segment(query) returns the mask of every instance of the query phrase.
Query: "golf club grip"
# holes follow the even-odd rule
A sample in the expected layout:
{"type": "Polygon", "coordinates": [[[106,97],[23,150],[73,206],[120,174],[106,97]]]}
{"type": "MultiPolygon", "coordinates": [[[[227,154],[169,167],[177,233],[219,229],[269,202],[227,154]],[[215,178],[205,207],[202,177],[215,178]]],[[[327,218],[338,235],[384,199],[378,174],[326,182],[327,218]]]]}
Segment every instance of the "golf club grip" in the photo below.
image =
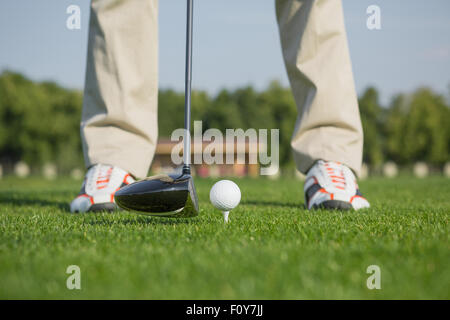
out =
{"type": "Polygon", "coordinates": [[[191,91],[192,69],[192,42],[193,20],[193,0],[187,0],[187,11],[186,34],[186,59],[185,82],[185,129],[187,135],[184,140],[184,148],[183,157],[185,169],[191,171],[189,170],[190,164],[190,150],[191,145],[190,141],[191,103],[191,91]]]}

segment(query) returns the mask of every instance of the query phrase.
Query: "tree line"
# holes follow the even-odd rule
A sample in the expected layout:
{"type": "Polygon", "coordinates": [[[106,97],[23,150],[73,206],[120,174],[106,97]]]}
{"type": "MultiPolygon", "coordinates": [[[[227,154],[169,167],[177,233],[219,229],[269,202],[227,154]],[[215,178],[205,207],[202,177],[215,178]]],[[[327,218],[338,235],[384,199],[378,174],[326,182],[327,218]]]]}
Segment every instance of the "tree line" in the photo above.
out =
{"type": "MultiPolygon", "coordinates": [[[[73,168],[83,166],[83,161],[79,127],[82,103],[82,92],[64,88],[52,82],[34,82],[17,73],[6,71],[0,75],[0,164],[8,170],[16,162],[23,161],[36,170],[46,163],[54,163],[61,173],[67,173],[73,168]]],[[[366,89],[359,98],[359,104],[364,133],[364,162],[373,167],[379,167],[386,161],[391,160],[401,165],[408,165],[417,161],[423,161],[435,167],[440,167],[450,160],[450,107],[445,97],[428,88],[420,88],[411,93],[396,95],[386,107],[380,104],[378,91],[371,87],[366,89]]],[[[280,164],[285,167],[293,165],[290,142],[297,111],[290,89],[282,87],[278,82],[274,81],[264,91],[258,91],[249,86],[232,90],[224,89],[213,97],[204,91],[192,91],[192,119],[203,121],[203,129],[216,128],[223,130],[230,128],[280,129],[280,164]]],[[[174,129],[183,127],[184,115],[184,93],[169,89],[159,90],[159,137],[169,137],[174,129]]]]}

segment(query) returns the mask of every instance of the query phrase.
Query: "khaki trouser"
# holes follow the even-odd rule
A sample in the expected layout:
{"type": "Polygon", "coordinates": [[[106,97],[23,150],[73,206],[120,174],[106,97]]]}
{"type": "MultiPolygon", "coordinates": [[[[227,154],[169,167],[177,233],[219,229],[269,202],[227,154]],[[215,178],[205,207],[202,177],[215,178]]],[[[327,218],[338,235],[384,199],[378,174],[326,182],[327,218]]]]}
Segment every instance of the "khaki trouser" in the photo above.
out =
{"type": "MultiPolygon", "coordinates": [[[[158,42],[157,0],[92,0],[85,90],[81,130],[86,166],[98,163],[116,165],[138,177],[144,177],[147,173],[154,155],[157,140],[158,42]]],[[[284,60],[298,110],[298,116],[291,142],[295,161],[299,170],[305,174],[317,159],[340,161],[359,173],[362,156],[362,131],[343,18],[341,0],[276,0],[276,11],[284,60]]]]}

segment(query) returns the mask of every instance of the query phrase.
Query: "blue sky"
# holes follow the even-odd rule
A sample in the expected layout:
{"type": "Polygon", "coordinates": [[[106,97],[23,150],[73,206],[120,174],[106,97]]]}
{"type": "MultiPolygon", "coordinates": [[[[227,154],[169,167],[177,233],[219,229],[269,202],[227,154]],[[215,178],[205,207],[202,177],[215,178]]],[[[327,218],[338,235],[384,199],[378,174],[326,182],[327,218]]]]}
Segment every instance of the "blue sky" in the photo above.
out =
{"type": "MultiPolygon", "coordinates": [[[[373,85],[380,89],[383,103],[387,103],[392,95],[399,92],[407,92],[424,85],[444,94],[448,95],[450,79],[450,0],[344,0],[344,11],[356,85],[359,94],[366,86],[373,85]],[[382,30],[371,31],[366,28],[366,8],[373,3],[381,8],[382,30]]],[[[251,84],[262,90],[273,79],[279,79],[284,85],[288,85],[281,54],[273,0],[196,0],[194,8],[194,55],[193,86],[197,89],[203,89],[215,95],[222,87],[231,88],[251,84]]],[[[0,71],[6,69],[19,71],[36,80],[53,80],[67,87],[83,88],[86,56],[89,10],[89,0],[0,0],[0,71]],[[67,30],[66,25],[66,7],[74,3],[81,7],[81,30],[67,30]]],[[[160,87],[184,90],[185,10],[185,0],[159,0],[160,68],[160,87]]]]}

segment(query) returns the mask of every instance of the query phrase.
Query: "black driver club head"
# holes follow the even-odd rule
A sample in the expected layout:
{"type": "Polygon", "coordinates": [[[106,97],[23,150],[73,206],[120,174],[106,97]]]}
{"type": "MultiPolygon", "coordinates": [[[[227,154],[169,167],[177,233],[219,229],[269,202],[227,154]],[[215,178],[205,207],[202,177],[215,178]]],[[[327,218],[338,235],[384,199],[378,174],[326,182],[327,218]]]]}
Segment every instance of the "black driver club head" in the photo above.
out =
{"type": "Polygon", "coordinates": [[[123,209],[137,211],[143,214],[154,216],[171,217],[195,217],[198,213],[198,201],[195,188],[191,174],[183,173],[182,174],[160,175],[152,176],[128,185],[118,190],[114,196],[116,204],[123,209]]]}

